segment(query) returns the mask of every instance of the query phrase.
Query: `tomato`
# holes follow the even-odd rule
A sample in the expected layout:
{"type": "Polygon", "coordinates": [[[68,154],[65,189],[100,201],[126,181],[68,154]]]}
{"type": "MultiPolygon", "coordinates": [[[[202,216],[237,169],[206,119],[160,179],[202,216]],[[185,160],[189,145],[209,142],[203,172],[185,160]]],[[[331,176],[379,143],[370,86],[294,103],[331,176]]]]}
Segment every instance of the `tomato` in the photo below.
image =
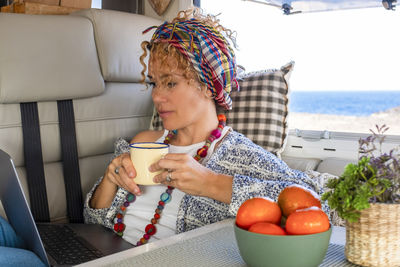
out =
{"type": "Polygon", "coordinates": [[[292,185],[294,186],[289,186],[282,190],[278,197],[278,204],[280,207],[284,216],[287,217],[293,212],[298,209],[302,209],[314,206],[321,208],[321,203],[318,195],[314,192],[303,187],[296,185],[292,185]]]}
{"type": "Polygon", "coordinates": [[[289,215],[286,221],[286,232],[291,235],[300,235],[313,234],[323,232],[328,230],[330,226],[329,218],[320,208],[316,207],[309,207],[311,208],[297,210],[289,215]]]}
{"type": "Polygon", "coordinates": [[[286,233],[284,229],[277,225],[272,223],[266,222],[259,222],[250,226],[250,227],[248,230],[248,231],[256,233],[272,235],[286,235],[286,233]]]}
{"type": "Polygon", "coordinates": [[[271,200],[266,198],[257,197],[255,198],[249,199],[242,203],[242,204],[238,210],[236,217],[236,222],[237,226],[243,229],[247,229],[253,224],[259,222],[270,222],[275,224],[279,224],[281,220],[281,216],[282,214],[280,209],[277,203],[271,200]]]}

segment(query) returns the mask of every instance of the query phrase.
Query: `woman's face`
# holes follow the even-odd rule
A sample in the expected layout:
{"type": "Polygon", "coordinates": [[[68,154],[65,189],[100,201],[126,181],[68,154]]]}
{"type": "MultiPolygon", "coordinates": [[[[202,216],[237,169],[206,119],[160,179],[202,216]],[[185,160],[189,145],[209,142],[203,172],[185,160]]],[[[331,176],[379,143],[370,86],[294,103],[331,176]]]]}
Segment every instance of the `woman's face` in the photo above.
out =
{"type": "MultiPolygon", "coordinates": [[[[201,88],[199,83],[196,81],[189,82],[189,80],[183,76],[183,71],[175,68],[172,71],[170,67],[165,67],[165,65],[171,66],[172,64],[160,64],[160,62],[156,60],[151,60],[149,64],[149,70],[148,75],[152,89],[152,96],[156,109],[163,121],[164,128],[168,130],[179,129],[201,122],[201,118],[205,108],[210,108],[210,102],[213,103],[213,99],[207,96],[201,88]]],[[[169,61],[174,59],[168,59],[169,61]]]]}

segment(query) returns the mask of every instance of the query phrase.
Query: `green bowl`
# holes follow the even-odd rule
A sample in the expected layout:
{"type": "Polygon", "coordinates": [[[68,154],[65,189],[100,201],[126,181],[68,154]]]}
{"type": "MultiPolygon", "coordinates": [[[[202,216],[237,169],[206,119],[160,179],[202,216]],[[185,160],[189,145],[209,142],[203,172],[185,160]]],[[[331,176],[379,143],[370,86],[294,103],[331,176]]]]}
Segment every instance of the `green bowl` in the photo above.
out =
{"type": "Polygon", "coordinates": [[[288,235],[284,236],[274,235],[269,235],[254,233],[241,229],[234,223],[234,230],[237,243],[241,256],[247,265],[254,267],[258,266],[269,267],[313,267],[321,264],[325,256],[327,251],[332,230],[330,229],[324,232],[310,235],[288,235]]]}

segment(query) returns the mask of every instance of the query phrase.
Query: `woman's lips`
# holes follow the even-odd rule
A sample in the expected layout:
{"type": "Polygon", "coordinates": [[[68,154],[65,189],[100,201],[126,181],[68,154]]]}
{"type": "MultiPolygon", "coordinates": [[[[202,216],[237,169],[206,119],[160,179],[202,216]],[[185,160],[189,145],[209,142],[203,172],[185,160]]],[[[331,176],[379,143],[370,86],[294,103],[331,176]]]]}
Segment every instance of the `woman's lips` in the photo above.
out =
{"type": "Polygon", "coordinates": [[[172,111],[158,111],[159,115],[161,118],[165,118],[169,116],[171,113],[172,115],[172,111]]]}

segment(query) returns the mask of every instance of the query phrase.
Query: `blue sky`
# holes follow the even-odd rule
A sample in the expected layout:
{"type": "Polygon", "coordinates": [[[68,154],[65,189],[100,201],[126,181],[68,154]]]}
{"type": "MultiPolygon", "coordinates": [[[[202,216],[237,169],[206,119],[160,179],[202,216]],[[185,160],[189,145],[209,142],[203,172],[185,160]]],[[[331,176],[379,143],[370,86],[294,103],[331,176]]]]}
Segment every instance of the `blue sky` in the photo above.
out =
{"type": "Polygon", "coordinates": [[[400,24],[399,10],[395,11],[389,11],[382,8],[353,9],[349,10],[309,13],[286,16],[278,8],[241,0],[202,0],[201,3],[208,13],[217,14],[222,13],[219,17],[223,25],[238,32],[237,37],[239,48],[237,52],[238,63],[246,67],[248,71],[277,68],[292,60],[296,62],[294,70],[290,79],[291,90],[327,90],[331,91],[342,90],[400,90],[400,78],[399,71],[400,55],[399,51],[400,39],[396,33],[400,24]]]}

